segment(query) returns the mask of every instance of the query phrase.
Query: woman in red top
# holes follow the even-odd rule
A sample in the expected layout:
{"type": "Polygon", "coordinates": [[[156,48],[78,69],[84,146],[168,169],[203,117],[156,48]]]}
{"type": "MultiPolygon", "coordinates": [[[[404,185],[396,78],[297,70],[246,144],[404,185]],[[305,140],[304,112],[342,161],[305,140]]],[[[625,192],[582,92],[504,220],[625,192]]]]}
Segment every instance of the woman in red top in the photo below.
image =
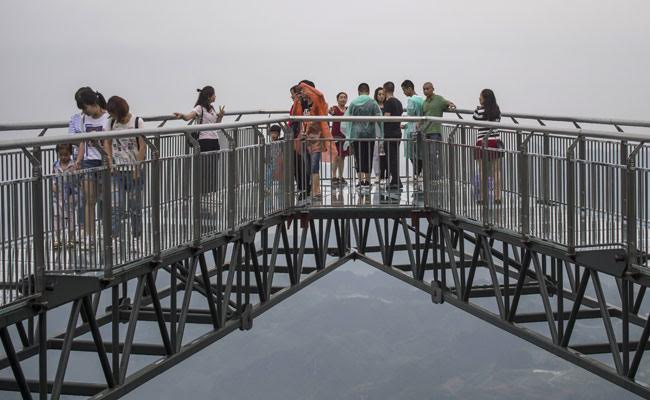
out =
{"type": "MultiPolygon", "coordinates": [[[[345,136],[341,130],[341,122],[333,122],[331,130],[332,136],[335,139],[339,139],[335,143],[338,155],[332,162],[332,184],[338,184],[345,185],[346,181],[343,177],[344,164],[345,158],[349,155],[349,151],[343,149],[343,147],[345,136]]],[[[344,92],[337,93],[337,105],[333,106],[329,109],[329,114],[333,116],[343,116],[347,109],[347,105],[348,95],[344,92]]]]}

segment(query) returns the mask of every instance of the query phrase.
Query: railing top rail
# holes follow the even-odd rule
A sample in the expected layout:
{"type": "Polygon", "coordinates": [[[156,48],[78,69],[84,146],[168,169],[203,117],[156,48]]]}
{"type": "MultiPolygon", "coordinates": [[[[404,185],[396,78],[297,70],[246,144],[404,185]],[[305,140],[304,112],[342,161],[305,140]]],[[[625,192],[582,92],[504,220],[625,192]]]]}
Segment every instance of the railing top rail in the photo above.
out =
{"type": "Polygon", "coordinates": [[[129,129],[122,130],[82,133],[73,135],[67,134],[61,134],[46,136],[4,140],[0,140],[0,150],[7,150],[25,147],[55,145],[61,143],[77,142],[82,141],[111,139],[138,136],[160,136],[172,133],[188,133],[209,130],[215,130],[267,125],[265,124],[286,122],[288,118],[276,118],[254,121],[227,123],[205,124],[155,128],[129,129]]]}
{"type": "MultiPolygon", "coordinates": [[[[626,126],[631,127],[650,127],[650,120],[637,120],[617,118],[596,118],[590,117],[568,116],[551,115],[510,112],[502,112],[500,117],[512,118],[529,119],[547,121],[594,124],[626,126]]],[[[448,113],[457,113],[465,115],[472,115],[475,110],[463,109],[457,109],[454,111],[448,113]]]]}
{"type": "Polygon", "coordinates": [[[646,142],[650,141],[650,134],[644,133],[637,133],[587,129],[565,128],[507,123],[502,123],[472,120],[461,120],[443,117],[406,117],[402,116],[398,117],[356,117],[307,116],[303,117],[289,117],[288,120],[303,121],[337,121],[341,122],[348,121],[387,122],[434,122],[471,127],[484,127],[496,129],[526,132],[533,132],[546,133],[576,137],[590,137],[603,139],[624,140],[628,140],[646,142]]]}
{"type": "MultiPolygon", "coordinates": [[[[548,122],[558,122],[581,123],[616,126],[639,127],[650,128],[650,120],[637,120],[617,118],[601,118],[539,114],[522,113],[514,112],[503,112],[501,117],[537,120],[548,122]]],[[[47,122],[13,123],[0,123],[0,132],[9,131],[66,128],[68,125],[68,121],[51,121],[47,122]]],[[[226,111],[225,116],[267,115],[288,115],[288,110],[238,110],[234,111],[226,111]]],[[[150,122],[159,122],[173,120],[176,118],[172,115],[156,115],[152,116],[144,116],[143,119],[150,122]]],[[[451,114],[472,115],[474,110],[466,109],[457,109],[447,113],[451,114]]]]}
{"type": "Polygon", "coordinates": [[[197,131],[227,129],[264,125],[292,121],[317,121],[342,122],[346,121],[385,122],[435,122],[470,127],[483,127],[520,132],[532,132],[547,133],[575,137],[589,137],[601,139],[626,140],[644,142],[650,142],[650,134],[586,129],[549,127],[545,126],[504,123],[470,120],[460,120],[452,118],[424,117],[409,117],[405,116],[393,117],[358,117],[307,116],[303,117],[288,117],[242,122],[190,125],[170,127],[134,129],[102,132],[83,133],[74,135],[64,134],[20,139],[0,140],[0,150],[6,150],[24,147],[52,145],[74,141],[98,140],[137,136],[159,136],[172,133],[199,132],[197,131]]]}
{"type": "MultiPolygon", "coordinates": [[[[50,129],[67,128],[69,123],[68,121],[47,121],[45,122],[8,123],[0,123],[0,132],[5,131],[37,130],[42,129],[50,129]]],[[[288,111],[276,110],[243,110],[239,111],[228,111],[223,115],[227,116],[264,115],[288,115],[288,111]]],[[[144,122],[158,122],[176,120],[175,115],[156,115],[152,116],[143,116],[144,122]]]]}

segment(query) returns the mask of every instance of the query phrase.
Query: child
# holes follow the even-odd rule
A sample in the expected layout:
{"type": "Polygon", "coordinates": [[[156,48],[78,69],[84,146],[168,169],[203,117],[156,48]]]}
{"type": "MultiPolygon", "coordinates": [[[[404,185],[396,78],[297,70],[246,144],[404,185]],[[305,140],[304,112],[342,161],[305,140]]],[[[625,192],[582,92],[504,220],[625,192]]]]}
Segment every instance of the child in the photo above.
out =
{"type": "Polygon", "coordinates": [[[271,143],[267,148],[267,159],[266,180],[265,184],[267,192],[271,192],[274,181],[279,181],[282,174],[281,170],[282,164],[282,150],[280,142],[283,139],[280,137],[281,131],[281,127],[278,125],[272,125],[269,130],[269,134],[271,138],[271,143]]]}
{"type": "Polygon", "coordinates": [[[78,193],[73,173],[76,169],[75,164],[72,160],[73,147],[72,144],[57,144],[56,149],[58,159],[53,163],[52,172],[55,176],[52,182],[53,204],[53,218],[54,238],[53,247],[56,249],[60,248],[67,240],[68,246],[73,246],[75,242],[74,224],[71,220],[74,216],[77,209],[77,200],[78,193]],[[67,238],[65,236],[66,228],[68,233],[67,238]]]}

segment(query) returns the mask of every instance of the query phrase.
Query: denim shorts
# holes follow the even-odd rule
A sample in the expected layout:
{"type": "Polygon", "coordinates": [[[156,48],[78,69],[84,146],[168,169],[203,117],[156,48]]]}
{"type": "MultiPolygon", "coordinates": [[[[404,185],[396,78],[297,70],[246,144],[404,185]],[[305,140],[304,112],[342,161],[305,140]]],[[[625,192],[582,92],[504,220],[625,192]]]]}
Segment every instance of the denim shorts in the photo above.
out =
{"type": "Polygon", "coordinates": [[[321,154],[320,152],[313,152],[315,153],[311,153],[311,174],[315,174],[320,172],[320,168],[321,154]]]}
{"type": "Polygon", "coordinates": [[[91,159],[87,160],[85,159],[81,161],[81,168],[83,169],[96,168],[101,166],[102,164],[102,160],[91,159]]]}

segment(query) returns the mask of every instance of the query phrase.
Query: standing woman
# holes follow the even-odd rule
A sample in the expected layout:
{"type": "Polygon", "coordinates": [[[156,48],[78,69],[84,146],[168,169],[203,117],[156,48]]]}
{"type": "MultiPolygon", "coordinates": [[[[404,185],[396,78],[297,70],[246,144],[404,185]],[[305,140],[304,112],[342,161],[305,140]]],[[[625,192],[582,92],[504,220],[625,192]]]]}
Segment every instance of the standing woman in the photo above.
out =
{"type": "MultiPolygon", "coordinates": [[[[219,123],[222,121],[225,111],[225,107],[220,105],[218,113],[213,106],[216,99],[215,89],[211,86],[206,86],[202,89],[197,89],[199,94],[194,107],[190,112],[185,114],[177,112],[173,113],[177,119],[182,119],[186,121],[195,120],[197,124],[208,124],[219,123]]],[[[215,130],[208,130],[199,132],[198,139],[200,150],[202,153],[220,150],[219,139],[219,133],[215,130]]],[[[211,163],[203,158],[201,172],[203,187],[202,193],[209,193],[216,191],[216,178],[210,176],[212,172],[210,168],[211,163]]]]}
{"type": "MultiPolygon", "coordinates": [[[[86,141],[79,144],[76,160],[76,168],[91,170],[83,174],[82,192],[84,199],[84,224],[85,228],[81,246],[84,249],[94,248],[96,235],[95,208],[98,198],[99,181],[97,172],[92,170],[102,166],[102,157],[99,149],[102,141],[86,141]]],[[[87,88],[81,88],[89,90],[80,90],[76,95],[77,105],[81,107],[82,112],[77,126],[81,133],[100,132],[104,130],[108,117],[106,110],[106,101],[100,93],[87,88]]]]}
{"type": "MultiPolygon", "coordinates": [[[[206,86],[202,89],[196,89],[199,94],[194,107],[190,112],[185,114],[177,112],[173,113],[177,119],[182,119],[186,121],[195,120],[197,124],[207,124],[218,123],[222,121],[225,111],[224,106],[220,106],[218,113],[212,105],[216,100],[215,89],[211,86],[206,86]]],[[[210,130],[207,131],[201,131],[198,136],[201,152],[214,151],[220,150],[218,131],[210,130]]]]}
{"type": "MultiPolygon", "coordinates": [[[[380,184],[382,179],[386,179],[388,175],[388,169],[386,157],[385,153],[383,150],[383,143],[376,142],[375,145],[373,160],[373,169],[375,172],[376,182],[374,183],[380,184]]],[[[384,110],[385,95],[383,87],[379,87],[375,89],[374,95],[374,99],[379,106],[383,116],[384,110]]]]}
{"type": "MultiPolygon", "coordinates": [[[[494,193],[494,200],[496,204],[501,204],[501,165],[500,158],[503,157],[503,152],[498,151],[504,147],[499,130],[483,127],[478,129],[478,134],[474,154],[480,171],[478,187],[485,172],[492,178],[494,193]],[[488,170],[483,172],[483,156],[487,157],[488,170]],[[484,141],[487,141],[486,146],[487,150],[483,152],[484,141]]],[[[483,121],[500,122],[501,113],[494,92],[490,89],[483,89],[480,94],[479,99],[480,104],[474,112],[473,117],[476,120],[483,121]]],[[[478,202],[482,202],[483,196],[481,192],[478,202]]],[[[488,177],[488,188],[490,185],[488,177]]]]}
{"type": "MultiPolygon", "coordinates": [[[[341,130],[341,123],[338,121],[332,123],[332,127],[331,131],[333,139],[338,139],[335,143],[338,155],[336,157],[332,162],[332,184],[337,184],[344,185],[347,183],[343,177],[345,157],[349,156],[349,151],[343,148],[345,141],[345,136],[341,130]]],[[[329,109],[329,114],[333,116],[343,116],[347,108],[348,95],[344,92],[337,93],[337,104],[329,109]]]]}
{"type": "MultiPolygon", "coordinates": [[[[144,176],[141,171],[139,163],[145,159],[146,147],[143,137],[131,137],[110,139],[104,140],[104,148],[108,156],[109,166],[112,172],[112,232],[113,238],[124,237],[121,227],[122,216],[128,215],[131,223],[131,236],[136,242],[135,250],[140,250],[140,239],[142,235],[142,200],[144,176]]],[[[119,96],[112,96],[107,102],[107,110],[110,116],[106,129],[112,131],[130,129],[141,129],[145,126],[142,118],[134,117],[130,111],[127,101],[119,96]]]]}

